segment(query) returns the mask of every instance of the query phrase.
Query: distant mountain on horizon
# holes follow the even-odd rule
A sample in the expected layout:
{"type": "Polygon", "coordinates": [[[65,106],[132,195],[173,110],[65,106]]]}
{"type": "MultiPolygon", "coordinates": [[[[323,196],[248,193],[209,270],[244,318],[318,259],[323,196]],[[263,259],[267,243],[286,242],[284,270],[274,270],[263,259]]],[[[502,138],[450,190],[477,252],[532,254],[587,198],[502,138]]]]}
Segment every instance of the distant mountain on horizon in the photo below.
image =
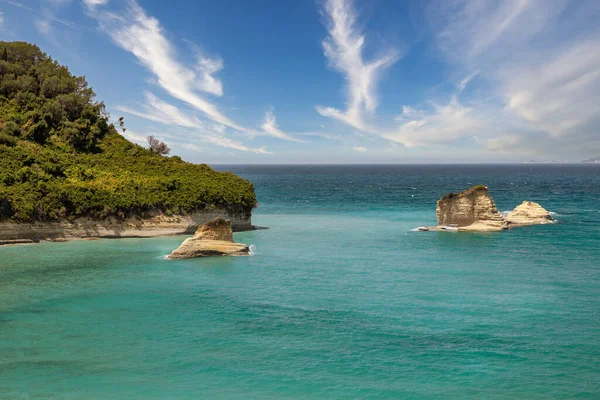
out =
{"type": "Polygon", "coordinates": [[[600,156],[596,156],[598,157],[593,157],[580,161],[583,163],[600,163],[600,156]]]}
{"type": "Polygon", "coordinates": [[[598,157],[592,157],[584,160],[578,161],[553,160],[539,160],[531,159],[533,160],[524,161],[525,164],[568,164],[591,163],[600,163],[600,156],[596,156],[598,157]]]}

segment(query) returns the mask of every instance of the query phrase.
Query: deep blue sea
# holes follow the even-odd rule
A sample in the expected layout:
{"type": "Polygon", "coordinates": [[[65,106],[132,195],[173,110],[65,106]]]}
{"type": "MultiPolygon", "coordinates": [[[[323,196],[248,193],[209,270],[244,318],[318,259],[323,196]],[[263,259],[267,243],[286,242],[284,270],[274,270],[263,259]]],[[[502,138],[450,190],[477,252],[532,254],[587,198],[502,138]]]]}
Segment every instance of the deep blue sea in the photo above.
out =
{"type": "Polygon", "coordinates": [[[546,399],[600,399],[600,165],[521,165],[241,166],[217,166],[253,181],[260,204],[252,221],[270,229],[236,233],[235,240],[257,246],[255,256],[168,261],[163,259],[184,237],[83,241],[0,248],[0,399],[546,399]],[[413,232],[413,227],[435,224],[435,201],[444,194],[477,184],[486,184],[501,211],[509,211],[524,200],[535,201],[554,213],[558,223],[489,233],[413,232]]]}

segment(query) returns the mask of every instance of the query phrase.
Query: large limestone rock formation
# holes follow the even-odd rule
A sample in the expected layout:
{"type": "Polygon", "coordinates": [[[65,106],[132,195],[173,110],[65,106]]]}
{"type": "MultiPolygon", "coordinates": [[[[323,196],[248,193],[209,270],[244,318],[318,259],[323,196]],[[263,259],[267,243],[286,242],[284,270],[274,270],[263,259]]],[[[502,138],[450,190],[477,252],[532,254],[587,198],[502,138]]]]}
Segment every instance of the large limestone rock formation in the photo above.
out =
{"type": "Polygon", "coordinates": [[[531,225],[556,222],[549,212],[537,203],[529,201],[523,201],[523,203],[517,207],[506,216],[508,223],[512,225],[531,225]]]}
{"type": "Polygon", "coordinates": [[[247,245],[233,242],[232,227],[230,220],[218,217],[199,227],[193,237],[187,239],[175,250],[167,257],[170,259],[179,259],[205,256],[224,255],[232,256],[233,255],[249,255],[249,248],[247,245]]]}
{"type": "Polygon", "coordinates": [[[437,201],[436,215],[439,227],[451,225],[457,225],[459,231],[497,231],[509,228],[506,220],[498,210],[486,186],[478,185],[456,194],[454,193],[449,193],[437,201]]]}

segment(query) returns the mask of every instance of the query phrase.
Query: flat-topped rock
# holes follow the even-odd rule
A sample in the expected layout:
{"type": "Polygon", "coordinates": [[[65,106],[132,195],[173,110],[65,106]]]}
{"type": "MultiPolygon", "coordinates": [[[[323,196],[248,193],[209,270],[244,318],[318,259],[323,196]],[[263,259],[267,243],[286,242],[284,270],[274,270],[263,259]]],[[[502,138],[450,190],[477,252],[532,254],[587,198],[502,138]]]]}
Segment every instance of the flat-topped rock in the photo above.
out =
{"type": "Polygon", "coordinates": [[[234,242],[231,222],[223,218],[215,218],[198,228],[193,237],[187,239],[175,250],[167,257],[170,259],[179,259],[209,256],[230,256],[249,255],[249,246],[239,243],[234,242]]]}
{"type": "Polygon", "coordinates": [[[508,222],[497,208],[493,199],[490,195],[487,187],[483,185],[478,185],[470,188],[459,193],[449,193],[437,201],[436,214],[439,228],[446,226],[457,227],[459,231],[496,231],[503,230],[508,228],[508,222]]]}
{"type": "Polygon", "coordinates": [[[522,205],[517,206],[514,210],[507,214],[506,218],[509,224],[514,225],[532,225],[550,223],[556,222],[555,221],[551,214],[539,204],[531,201],[523,201],[522,205]]]}

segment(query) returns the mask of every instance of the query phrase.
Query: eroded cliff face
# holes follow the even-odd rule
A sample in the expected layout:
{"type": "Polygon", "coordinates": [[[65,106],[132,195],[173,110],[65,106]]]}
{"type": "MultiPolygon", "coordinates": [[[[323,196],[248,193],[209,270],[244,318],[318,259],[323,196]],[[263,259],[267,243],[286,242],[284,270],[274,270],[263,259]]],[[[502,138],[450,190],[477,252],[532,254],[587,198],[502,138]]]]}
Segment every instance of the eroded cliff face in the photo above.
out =
{"type": "Polygon", "coordinates": [[[222,218],[216,218],[199,227],[193,237],[187,239],[167,257],[170,259],[181,259],[208,256],[241,256],[250,254],[248,245],[233,242],[232,225],[229,220],[222,218]]]}
{"type": "Polygon", "coordinates": [[[490,195],[487,187],[481,185],[475,186],[459,193],[451,193],[443,197],[437,201],[436,214],[439,226],[450,225],[457,225],[459,230],[486,231],[495,231],[509,228],[506,220],[498,210],[493,199],[490,195]]]}
{"type": "Polygon", "coordinates": [[[539,204],[531,201],[523,201],[523,203],[517,207],[506,216],[507,221],[512,225],[530,225],[552,223],[555,221],[551,214],[539,204]]]}
{"type": "Polygon", "coordinates": [[[216,218],[200,226],[197,230],[194,235],[195,238],[200,238],[203,240],[211,240],[226,241],[233,242],[232,225],[230,221],[226,219],[222,218],[216,218]]]}
{"type": "Polygon", "coordinates": [[[187,215],[181,215],[167,216],[163,214],[158,214],[150,218],[141,219],[137,218],[131,218],[124,221],[111,219],[99,221],[86,218],[81,218],[71,221],[40,223],[20,223],[0,222],[0,241],[17,240],[64,240],[94,238],[154,237],[160,236],[193,233],[198,226],[202,225],[215,218],[220,217],[231,220],[233,230],[239,231],[252,229],[251,217],[231,215],[226,210],[217,208],[209,211],[201,211],[187,215]]]}

